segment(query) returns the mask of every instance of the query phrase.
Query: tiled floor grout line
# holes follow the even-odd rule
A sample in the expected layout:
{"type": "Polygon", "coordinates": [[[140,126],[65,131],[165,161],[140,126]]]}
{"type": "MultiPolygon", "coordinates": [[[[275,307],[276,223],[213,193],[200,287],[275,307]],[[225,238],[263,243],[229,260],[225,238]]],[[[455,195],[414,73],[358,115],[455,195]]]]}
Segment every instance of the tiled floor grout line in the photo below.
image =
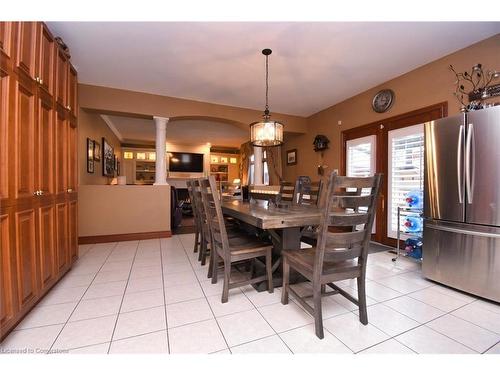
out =
{"type": "Polygon", "coordinates": [[[485,354],[486,353],[497,345],[500,344],[500,340],[494,344],[486,349],[486,350],[481,353],[481,354],[485,354]]]}
{"type": "MultiPolygon", "coordinates": [[[[75,311],[92,284],[92,282],[95,278],[100,269],[104,266],[104,264],[108,258],[114,250],[118,244],[118,242],[117,241],[113,247],[113,249],[108,255],[99,269],[89,285],[87,287],[79,300],[63,325],[63,326],[55,338],[53,342],[48,351],[49,354],[52,351],[53,347],[57,341],[57,340],[64,329],[68,323],[71,317],[75,311]]],[[[95,244],[91,247],[94,248],[96,244],[95,244]]]]}
{"type": "Polygon", "coordinates": [[[160,254],[161,275],[162,291],[163,298],[164,304],[165,326],[166,330],[167,348],[169,355],[171,352],[170,345],[170,341],[168,327],[168,317],[167,313],[166,292],[165,281],[163,265],[163,257],[162,244],[162,240],[160,239],[159,238],[160,254]]]}
{"type": "MultiPolygon", "coordinates": [[[[205,300],[209,307],[214,319],[223,338],[227,348],[232,355],[232,352],[229,345],[227,340],[221,328],[217,318],[208,300],[208,298],[204,290],[201,285],[201,281],[196,277],[196,273],[194,270],[193,263],[192,265],[192,260],[187,252],[186,248],[182,242],[182,241],[179,237],[179,242],[180,242],[184,252],[186,256],[187,256],[190,263],[192,269],[195,274],[195,278],[196,278],[199,285],[205,298],[205,300]]],[[[206,260],[211,263],[211,258],[212,254],[210,252],[210,257],[206,260]]],[[[214,272],[218,272],[217,267],[212,271],[214,272]]],[[[207,268],[207,273],[208,271],[208,266],[207,268]]]]}
{"type": "Polygon", "coordinates": [[[122,297],[118,311],[114,325],[107,353],[109,354],[111,347],[116,328],[120,316],[122,305],[123,305],[123,301],[125,297],[126,290],[130,279],[130,276],[132,272],[133,266],[137,252],[138,249],[141,241],[137,241],[137,245],[135,250],[134,255],[132,262],[130,266],[129,274],[129,278],[128,278],[123,292],[122,297]]]}

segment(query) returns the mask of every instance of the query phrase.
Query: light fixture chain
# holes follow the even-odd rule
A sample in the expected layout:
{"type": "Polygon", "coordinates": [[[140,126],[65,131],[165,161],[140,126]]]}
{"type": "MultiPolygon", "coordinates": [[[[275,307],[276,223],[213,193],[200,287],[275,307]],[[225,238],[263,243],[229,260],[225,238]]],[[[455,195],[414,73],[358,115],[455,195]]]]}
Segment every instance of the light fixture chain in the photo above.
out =
{"type": "Polygon", "coordinates": [[[266,55],[266,102],[265,109],[267,110],[269,109],[268,104],[268,92],[269,88],[268,81],[268,55],[266,55]]]}

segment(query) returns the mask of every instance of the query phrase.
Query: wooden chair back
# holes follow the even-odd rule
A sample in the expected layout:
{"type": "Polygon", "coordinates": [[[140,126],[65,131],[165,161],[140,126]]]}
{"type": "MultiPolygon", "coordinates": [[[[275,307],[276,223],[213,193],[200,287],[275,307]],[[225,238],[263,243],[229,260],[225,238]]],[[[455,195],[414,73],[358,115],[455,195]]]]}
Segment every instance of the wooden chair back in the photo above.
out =
{"type": "Polygon", "coordinates": [[[225,261],[230,263],[230,253],[227,232],[222,211],[221,203],[217,189],[216,181],[212,175],[211,177],[199,179],[199,183],[201,192],[203,205],[206,212],[207,221],[212,238],[213,252],[216,252],[223,257],[225,261]]]}
{"type": "Polygon", "coordinates": [[[320,181],[308,182],[300,184],[300,187],[298,193],[298,197],[297,204],[299,205],[314,206],[318,206],[320,200],[322,189],[323,184],[322,180],[318,180],[320,181]]]}
{"type": "Polygon", "coordinates": [[[296,202],[295,187],[295,183],[293,183],[285,181],[281,181],[280,186],[280,190],[277,198],[277,202],[289,203],[292,204],[296,202]]]}
{"type": "Polygon", "coordinates": [[[193,195],[193,180],[192,180],[187,179],[186,182],[188,193],[190,199],[191,205],[191,209],[193,214],[195,226],[200,230],[201,230],[201,225],[199,222],[199,215],[197,211],[196,203],[195,199],[193,195]]]}
{"type": "Polygon", "coordinates": [[[314,274],[316,278],[322,274],[324,261],[343,261],[358,258],[358,266],[362,267],[360,272],[365,272],[367,256],[373,223],[376,211],[376,205],[380,189],[381,179],[381,174],[377,174],[371,177],[362,178],[339,176],[334,171],[329,178],[322,218],[318,231],[318,238],[314,266],[314,274]],[[345,227],[350,231],[339,233],[332,233],[330,227],[345,227]],[[367,191],[367,195],[360,195],[361,191],[367,191]]]}
{"type": "Polygon", "coordinates": [[[192,192],[198,217],[199,217],[198,221],[200,226],[200,231],[202,232],[204,240],[209,243],[211,243],[211,233],[209,227],[206,210],[204,206],[203,201],[200,183],[200,179],[193,179],[192,182],[192,192]]]}

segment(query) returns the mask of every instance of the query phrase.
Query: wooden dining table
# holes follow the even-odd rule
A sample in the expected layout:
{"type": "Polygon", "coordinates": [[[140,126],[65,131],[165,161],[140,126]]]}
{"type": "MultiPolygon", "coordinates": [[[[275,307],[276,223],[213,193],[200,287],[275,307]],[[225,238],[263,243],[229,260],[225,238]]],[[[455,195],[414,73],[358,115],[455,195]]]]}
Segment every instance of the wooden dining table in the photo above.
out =
{"type": "MultiPolygon", "coordinates": [[[[321,211],[318,207],[309,206],[287,205],[277,207],[271,202],[261,200],[257,200],[250,202],[239,200],[224,200],[222,203],[222,210],[224,215],[232,217],[244,223],[268,232],[271,237],[274,246],[273,253],[273,284],[277,287],[281,286],[281,251],[286,249],[289,250],[297,250],[301,248],[301,232],[304,227],[320,225],[321,211]]],[[[254,286],[258,291],[267,289],[266,282],[254,286]]],[[[257,267],[254,272],[265,272],[257,267]]],[[[292,276],[290,282],[294,282],[292,276]]]]}

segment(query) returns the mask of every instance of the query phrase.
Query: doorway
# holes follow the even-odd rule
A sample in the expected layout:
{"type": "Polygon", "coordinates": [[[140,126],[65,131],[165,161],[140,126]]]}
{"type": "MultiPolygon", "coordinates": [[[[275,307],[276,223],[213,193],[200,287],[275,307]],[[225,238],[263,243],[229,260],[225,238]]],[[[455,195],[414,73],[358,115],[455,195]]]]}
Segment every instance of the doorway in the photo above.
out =
{"type": "Polygon", "coordinates": [[[396,247],[397,213],[397,207],[404,198],[405,194],[413,189],[420,189],[423,185],[423,168],[424,164],[423,155],[424,140],[423,133],[423,124],[447,116],[447,101],[414,111],[343,131],[342,136],[342,155],[341,168],[342,174],[355,177],[369,176],[379,172],[383,174],[381,191],[377,207],[376,217],[372,234],[372,240],[392,247],[396,247]]]}

